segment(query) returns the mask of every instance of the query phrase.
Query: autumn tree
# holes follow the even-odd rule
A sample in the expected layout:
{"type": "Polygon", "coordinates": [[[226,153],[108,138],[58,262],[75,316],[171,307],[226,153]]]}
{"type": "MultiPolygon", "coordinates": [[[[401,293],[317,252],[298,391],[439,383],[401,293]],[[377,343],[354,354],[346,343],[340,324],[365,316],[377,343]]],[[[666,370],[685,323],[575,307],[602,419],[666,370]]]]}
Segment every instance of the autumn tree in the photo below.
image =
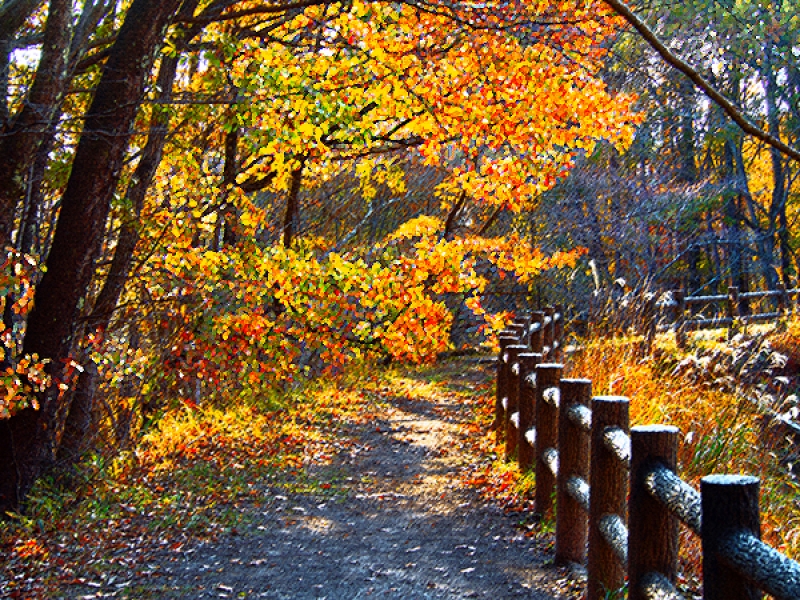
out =
{"type": "Polygon", "coordinates": [[[65,447],[80,449],[70,438],[86,434],[86,412],[91,410],[91,378],[75,393],[76,374],[96,360],[102,381],[115,382],[135,364],[141,369],[139,393],[157,395],[171,376],[180,397],[190,379],[235,398],[302,376],[311,363],[333,369],[375,346],[400,359],[427,360],[445,347],[452,316],[442,296],[462,293],[481,315],[482,265],[525,281],[541,269],[571,263],[574,253],[546,257],[517,237],[484,237],[500,211],[517,211],[567,173],[577,153],[603,140],[623,148],[632,136],[631,97],[610,92],[594,74],[606,58],[602,43],[613,27],[607,13],[592,5],[502,3],[495,5],[338,2],[316,1],[279,5],[250,1],[84,2],[78,14],[69,3],[3,2],[5,86],[2,139],[5,162],[0,173],[1,239],[29,252],[38,248],[45,273],[15,280],[16,297],[6,294],[6,307],[34,306],[27,319],[11,315],[7,332],[22,338],[21,349],[6,347],[7,374],[24,374],[3,405],[11,414],[0,429],[0,505],[16,509],[33,483],[65,447]],[[401,199],[407,186],[401,166],[421,163],[439,168],[442,180],[426,199],[451,218],[420,217],[376,233],[370,246],[353,245],[380,188],[401,199]],[[361,200],[344,235],[303,236],[299,200],[304,190],[315,190],[354,172],[361,200]],[[455,227],[470,204],[483,223],[455,227]],[[282,219],[271,219],[270,197],[284,203],[282,219]],[[29,43],[39,56],[29,60],[16,51],[29,43]],[[280,231],[280,244],[268,244],[269,231],[280,231]]]}

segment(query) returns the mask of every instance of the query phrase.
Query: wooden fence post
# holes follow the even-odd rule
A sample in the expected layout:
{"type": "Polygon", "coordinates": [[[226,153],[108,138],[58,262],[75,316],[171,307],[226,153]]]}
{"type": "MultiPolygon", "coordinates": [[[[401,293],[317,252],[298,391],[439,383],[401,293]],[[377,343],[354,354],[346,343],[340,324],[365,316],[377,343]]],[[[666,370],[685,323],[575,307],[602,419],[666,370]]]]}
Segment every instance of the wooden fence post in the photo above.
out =
{"type": "Polygon", "coordinates": [[[527,346],[528,342],[529,335],[528,328],[523,322],[516,321],[508,325],[508,329],[513,332],[516,337],[518,341],[515,343],[527,346]]]}
{"type": "Polygon", "coordinates": [[[508,396],[508,388],[509,366],[507,358],[507,347],[517,341],[516,337],[512,332],[506,331],[501,331],[498,337],[499,347],[500,345],[497,367],[496,392],[495,415],[494,421],[492,427],[497,433],[498,438],[504,434],[505,412],[503,401],[508,396]]]}
{"type": "Polygon", "coordinates": [[[687,338],[686,337],[686,307],[685,292],[682,290],[673,290],[672,294],[675,302],[675,327],[676,343],[677,347],[682,349],[686,347],[687,338]]]}
{"type": "Polygon", "coordinates": [[[536,485],[535,490],[535,511],[543,516],[552,512],[552,495],[555,488],[556,478],[548,463],[552,464],[552,460],[548,460],[546,452],[557,448],[558,430],[558,407],[559,385],[563,368],[562,364],[544,363],[536,366],[536,406],[535,410],[536,438],[535,451],[536,455],[535,466],[536,485]]]}
{"type": "Polygon", "coordinates": [[[558,421],[558,436],[559,470],[557,478],[557,495],[555,560],[557,564],[577,563],[584,564],[586,557],[586,547],[588,527],[588,516],[579,502],[567,491],[569,479],[576,477],[588,482],[589,478],[589,437],[568,415],[570,408],[577,405],[588,407],[591,399],[592,384],[590,380],[582,379],[562,379],[560,383],[561,394],[558,421]]]}
{"type": "Polygon", "coordinates": [[[741,315],[740,307],[739,288],[736,286],[729,286],[728,291],[727,310],[728,316],[731,320],[731,324],[728,330],[728,339],[730,340],[734,335],[738,327],[738,321],[741,315]]]}
{"type": "Polygon", "coordinates": [[[554,362],[553,353],[554,349],[553,344],[555,327],[553,318],[556,310],[552,307],[546,307],[544,310],[546,323],[543,328],[543,348],[544,359],[550,362],[554,362]]]}
{"type": "Polygon", "coordinates": [[[652,425],[631,428],[631,445],[628,557],[629,600],[645,600],[649,598],[643,587],[647,574],[655,572],[662,575],[674,586],[677,576],[679,531],[677,518],[673,517],[668,508],[652,496],[645,487],[645,480],[651,470],[659,465],[675,471],[677,466],[677,454],[679,430],[673,426],[652,425]]]}
{"type": "Polygon", "coordinates": [[[517,316],[514,321],[514,325],[519,325],[520,336],[519,337],[519,343],[523,345],[530,346],[530,330],[531,318],[530,314],[526,314],[517,316]]]}
{"type": "Polygon", "coordinates": [[[555,349],[552,360],[559,363],[563,358],[563,347],[562,347],[564,335],[564,310],[563,305],[558,305],[555,307],[554,318],[554,328],[553,332],[554,344],[555,349]]]}
{"type": "Polygon", "coordinates": [[[518,412],[521,385],[520,376],[520,369],[518,356],[528,350],[527,346],[520,344],[511,344],[506,348],[509,358],[509,375],[507,401],[505,412],[504,424],[505,428],[505,459],[508,460],[515,457],[518,443],[518,436],[517,427],[512,419],[513,415],[518,412]]]}
{"type": "Polygon", "coordinates": [[[701,479],[703,570],[703,600],[753,600],[762,598],[761,592],[747,580],[727,565],[721,558],[721,553],[733,534],[747,532],[760,539],[759,489],[759,479],[755,477],[736,475],[710,475],[701,479]]]}
{"type": "Polygon", "coordinates": [[[532,332],[530,338],[530,343],[532,352],[537,353],[543,353],[544,341],[544,334],[543,330],[544,324],[544,312],[540,311],[534,311],[531,315],[532,327],[537,324],[539,328],[532,332]]]}
{"type": "Polygon", "coordinates": [[[623,518],[626,513],[627,483],[628,479],[625,466],[621,464],[618,458],[606,445],[604,440],[606,429],[617,428],[627,431],[629,420],[629,402],[627,398],[616,396],[592,397],[591,407],[592,415],[590,482],[590,495],[587,600],[602,600],[623,587],[625,576],[625,566],[620,563],[612,548],[603,537],[599,527],[601,519],[608,515],[618,515],[623,518]]]}
{"type": "Polygon", "coordinates": [[[535,448],[526,438],[526,433],[534,423],[535,388],[531,386],[527,380],[529,376],[535,374],[536,367],[542,360],[542,354],[526,352],[519,355],[520,373],[519,416],[518,441],[518,461],[520,469],[523,472],[529,469],[533,466],[535,454],[535,448]]]}

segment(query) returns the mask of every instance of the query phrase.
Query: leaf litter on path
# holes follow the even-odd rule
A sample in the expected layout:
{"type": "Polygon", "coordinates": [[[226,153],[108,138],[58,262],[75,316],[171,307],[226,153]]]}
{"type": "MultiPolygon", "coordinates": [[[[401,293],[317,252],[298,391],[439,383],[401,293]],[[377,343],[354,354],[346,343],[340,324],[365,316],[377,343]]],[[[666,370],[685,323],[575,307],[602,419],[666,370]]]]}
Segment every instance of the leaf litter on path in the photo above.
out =
{"type": "Polygon", "coordinates": [[[29,539],[4,550],[0,594],[15,598],[331,598],[579,598],[581,585],[552,565],[552,538],[519,519],[522,500],[510,493],[499,499],[509,477],[491,472],[493,441],[485,430],[491,405],[488,386],[492,373],[485,365],[462,360],[432,368],[411,370],[366,384],[357,406],[346,409],[327,408],[329,423],[313,415],[313,406],[303,408],[302,427],[280,439],[292,449],[274,453],[284,462],[255,468],[263,458],[256,447],[243,452],[230,435],[230,447],[215,447],[212,463],[218,471],[207,477],[205,495],[199,494],[187,477],[197,473],[204,447],[187,457],[183,450],[171,458],[168,469],[155,469],[142,476],[161,501],[121,503],[105,518],[74,520],[69,525],[88,530],[39,533],[28,523],[29,539]],[[242,482],[242,470],[252,475],[242,482]],[[212,487],[222,484],[225,494],[212,487]]]}

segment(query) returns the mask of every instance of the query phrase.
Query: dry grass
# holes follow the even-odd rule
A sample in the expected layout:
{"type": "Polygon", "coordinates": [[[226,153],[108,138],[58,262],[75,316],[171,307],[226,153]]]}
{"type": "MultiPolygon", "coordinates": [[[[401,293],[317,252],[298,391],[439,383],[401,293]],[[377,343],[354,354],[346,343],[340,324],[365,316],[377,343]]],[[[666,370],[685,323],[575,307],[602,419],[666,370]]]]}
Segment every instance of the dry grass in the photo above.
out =
{"type": "MultiPolygon", "coordinates": [[[[726,391],[709,382],[693,382],[675,374],[674,367],[683,357],[670,339],[659,340],[655,356],[643,355],[639,341],[619,338],[599,340],[585,346],[569,361],[570,376],[592,379],[595,395],[610,394],[626,396],[630,399],[630,425],[667,424],[677,426],[683,435],[679,451],[679,469],[683,478],[699,488],[699,478],[712,473],[738,473],[755,475],[761,478],[762,530],[765,541],[795,559],[800,558],[800,486],[782,459],[786,456],[785,448],[776,447],[775,440],[764,431],[763,420],[756,407],[741,390],[726,391]]],[[[795,321],[782,333],[775,336],[773,346],[793,359],[800,356],[800,322],[795,321]]],[[[700,570],[698,541],[685,534],[683,560],[688,577],[695,578],[700,570]]],[[[703,345],[724,343],[724,337],[700,340],[703,345]]]]}

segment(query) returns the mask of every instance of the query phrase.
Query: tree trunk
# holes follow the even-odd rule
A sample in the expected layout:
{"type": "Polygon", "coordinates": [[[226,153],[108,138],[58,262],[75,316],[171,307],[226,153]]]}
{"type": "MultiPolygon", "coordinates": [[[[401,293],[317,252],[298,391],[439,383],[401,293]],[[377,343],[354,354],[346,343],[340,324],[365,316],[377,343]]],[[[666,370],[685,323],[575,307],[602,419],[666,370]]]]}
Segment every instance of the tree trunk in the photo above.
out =
{"type": "Polygon", "coordinates": [[[751,194],[740,141],[735,150],[736,187],[739,197],[743,205],[747,209],[745,221],[753,233],[756,257],[760,265],[766,289],[773,290],[777,288],[778,278],[773,262],[775,257],[775,228],[770,214],[767,215],[768,219],[766,227],[762,225],[760,218],[760,208],[751,194]]]}
{"type": "Polygon", "coordinates": [[[16,510],[38,477],[53,465],[63,429],[68,406],[59,386],[70,374],[67,367],[79,330],[79,313],[94,273],[94,261],[101,249],[110,204],[123,167],[123,161],[135,118],[156,53],[164,38],[165,29],[180,4],[180,0],[134,0],[119,32],[86,115],[84,129],[77,147],[70,176],[63,196],[46,272],[36,290],[22,351],[50,360],[49,371],[55,382],[46,392],[38,395],[39,409],[27,408],[4,422],[0,432],[0,511],[16,510]]]}
{"type": "Polygon", "coordinates": [[[223,246],[231,246],[237,244],[239,237],[238,226],[239,212],[234,204],[227,202],[227,198],[236,185],[236,179],[238,172],[238,145],[240,134],[239,126],[234,126],[232,130],[225,135],[225,157],[222,186],[226,197],[223,203],[225,207],[221,216],[224,221],[224,226],[222,242],[223,246]]]}
{"type": "MultiPolygon", "coordinates": [[[[789,260],[786,209],[788,201],[788,190],[786,170],[781,153],[776,148],[770,148],[773,187],[769,213],[769,232],[776,237],[780,252],[779,263],[781,267],[781,281],[789,289],[789,273],[791,269],[791,261],[789,260]]],[[[779,88],[774,66],[774,47],[770,40],[765,47],[765,59],[763,67],[766,71],[766,95],[767,123],[769,133],[778,138],[781,136],[780,117],[777,104],[781,101],[791,105],[791,98],[779,98],[779,88]]]]}
{"type": "Polygon", "coordinates": [[[50,0],[41,56],[34,82],[20,112],[0,132],[0,155],[3,159],[0,163],[0,248],[10,243],[14,228],[16,208],[25,196],[25,180],[37,148],[47,133],[51,131],[50,124],[55,117],[66,89],[67,76],[66,71],[69,54],[71,31],[70,25],[72,2],[68,0],[50,0]]]}
{"type": "MultiPolygon", "coordinates": [[[[132,210],[123,219],[108,274],[86,323],[86,331],[96,333],[102,337],[108,328],[120,297],[127,281],[135,250],[140,237],[139,221],[147,193],[160,163],[168,131],[169,118],[167,110],[155,110],[152,116],[148,139],[126,195],[132,210]]],[[[96,369],[89,359],[81,361],[86,370],[79,377],[72,395],[72,401],[67,400],[69,406],[59,459],[65,461],[75,460],[89,447],[90,437],[95,435],[90,423],[85,423],[86,415],[94,415],[94,392],[96,388],[96,369]]],[[[159,99],[165,102],[169,99],[177,70],[178,56],[174,55],[162,58],[158,77],[159,99]]]]}
{"type": "MultiPolygon", "coordinates": [[[[728,259],[731,285],[736,286],[741,292],[749,289],[743,250],[741,222],[742,218],[738,200],[738,194],[733,184],[734,162],[734,141],[728,140],[724,144],[723,179],[729,183],[729,188],[726,192],[727,198],[725,204],[725,215],[727,231],[728,259]]],[[[741,314],[745,315],[749,314],[749,305],[743,301],[740,307],[741,314]]]]}
{"type": "Polygon", "coordinates": [[[298,166],[292,172],[292,176],[284,221],[283,234],[283,246],[289,249],[294,239],[298,223],[299,213],[299,194],[302,181],[302,174],[305,162],[305,157],[300,157],[298,166]]]}

